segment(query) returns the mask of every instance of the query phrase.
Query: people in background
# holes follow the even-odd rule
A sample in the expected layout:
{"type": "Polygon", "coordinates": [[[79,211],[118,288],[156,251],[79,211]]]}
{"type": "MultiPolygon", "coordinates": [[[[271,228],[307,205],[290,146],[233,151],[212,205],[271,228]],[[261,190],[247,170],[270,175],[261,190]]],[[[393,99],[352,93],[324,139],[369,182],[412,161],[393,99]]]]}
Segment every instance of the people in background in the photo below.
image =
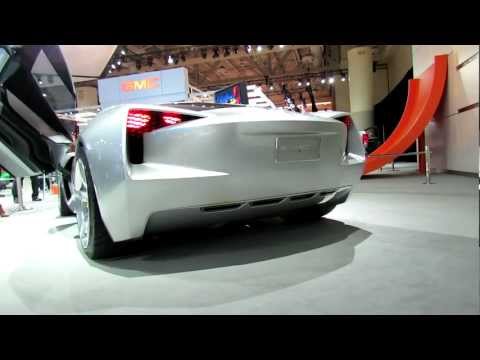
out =
{"type": "Polygon", "coordinates": [[[9,216],[3,208],[1,204],[0,205],[0,217],[7,217],[9,216]]]}
{"type": "MultiPolygon", "coordinates": [[[[32,201],[41,201],[41,199],[37,196],[39,196],[40,182],[38,178],[38,176],[33,176],[29,178],[32,180],[31,181],[32,191],[32,201]]],[[[12,187],[12,193],[14,200],[15,203],[18,203],[18,195],[17,191],[16,180],[15,180],[12,187]]],[[[23,177],[21,181],[23,187],[23,177]]]]}

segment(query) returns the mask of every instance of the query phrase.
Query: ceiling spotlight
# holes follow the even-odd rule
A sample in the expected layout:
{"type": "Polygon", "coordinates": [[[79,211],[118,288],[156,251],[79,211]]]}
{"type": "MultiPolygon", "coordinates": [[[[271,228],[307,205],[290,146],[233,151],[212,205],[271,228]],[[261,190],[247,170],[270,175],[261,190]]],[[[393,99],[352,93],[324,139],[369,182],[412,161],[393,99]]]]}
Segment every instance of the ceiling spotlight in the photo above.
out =
{"type": "Polygon", "coordinates": [[[310,82],[308,80],[306,83],[306,86],[310,86],[310,82]]]}
{"type": "Polygon", "coordinates": [[[252,49],[252,46],[251,45],[247,45],[245,46],[245,50],[247,53],[251,53],[252,49]]]}
{"type": "Polygon", "coordinates": [[[121,55],[125,56],[126,54],[125,50],[123,48],[121,51],[121,55]]]}
{"type": "Polygon", "coordinates": [[[169,63],[167,64],[173,64],[174,61],[171,55],[169,55],[168,58],[167,62],[169,63]]]}
{"type": "Polygon", "coordinates": [[[272,85],[270,85],[269,89],[272,90],[274,90],[274,86],[272,85]]]}
{"type": "Polygon", "coordinates": [[[302,82],[300,80],[297,85],[299,86],[297,87],[301,87],[302,86],[302,82]]]}
{"type": "Polygon", "coordinates": [[[117,61],[117,65],[119,65],[120,66],[122,62],[119,60],[117,61]]]}
{"type": "Polygon", "coordinates": [[[341,76],[341,81],[344,82],[346,81],[346,77],[345,74],[342,73],[341,76]]]}
{"type": "Polygon", "coordinates": [[[46,93],[42,93],[43,98],[44,97],[47,97],[47,94],[46,93]]]}
{"type": "Polygon", "coordinates": [[[99,108],[97,108],[97,112],[100,112],[102,110],[99,108]]]}
{"type": "Polygon", "coordinates": [[[43,81],[42,80],[38,80],[38,84],[41,85],[43,84],[43,81]]]}
{"type": "Polygon", "coordinates": [[[329,80],[329,84],[333,84],[335,80],[334,77],[330,77],[329,80]]]}
{"type": "Polygon", "coordinates": [[[321,84],[325,84],[326,80],[327,79],[323,78],[321,80],[321,84]]]}
{"type": "Polygon", "coordinates": [[[284,48],[286,46],[284,45],[279,45],[279,48],[284,48]]]}
{"type": "Polygon", "coordinates": [[[112,70],[110,68],[108,72],[110,75],[112,72],[112,70]]]}
{"type": "Polygon", "coordinates": [[[116,68],[115,64],[111,64],[111,68],[113,69],[117,69],[116,68]]]}
{"type": "Polygon", "coordinates": [[[261,45],[258,45],[256,49],[258,51],[256,52],[261,52],[263,48],[262,47],[261,45]]]}

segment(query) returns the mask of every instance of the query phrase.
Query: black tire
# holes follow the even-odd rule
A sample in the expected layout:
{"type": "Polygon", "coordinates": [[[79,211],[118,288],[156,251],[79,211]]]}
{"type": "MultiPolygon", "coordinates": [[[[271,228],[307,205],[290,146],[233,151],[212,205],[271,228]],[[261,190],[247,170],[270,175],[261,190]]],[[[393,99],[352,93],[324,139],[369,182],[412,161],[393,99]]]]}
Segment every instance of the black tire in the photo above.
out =
{"type": "Polygon", "coordinates": [[[89,225],[89,239],[87,247],[80,245],[86,255],[91,259],[98,259],[110,257],[114,255],[115,246],[102,220],[96,196],[87,158],[82,147],[78,147],[76,157],[81,160],[84,165],[86,178],[88,189],[89,217],[90,221],[89,225]]]}
{"type": "Polygon", "coordinates": [[[72,195],[69,196],[69,191],[66,191],[65,186],[65,181],[64,177],[60,175],[59,194],[59,208],[60,216],[64,217],[65,216],[70,216],[75,215],[73,211],[70,208],[67,203],[67,199],[72,195]]]}
{"type": "Polygon", "coordinates": [[[298,222],[299,221],[307,221],[316,220],[326,215],[332,211],[336,207],[337,203],[331,204],[318,204],[304,208],[298,209],[288,213],[284,217],[286,220],[298,222]]]}

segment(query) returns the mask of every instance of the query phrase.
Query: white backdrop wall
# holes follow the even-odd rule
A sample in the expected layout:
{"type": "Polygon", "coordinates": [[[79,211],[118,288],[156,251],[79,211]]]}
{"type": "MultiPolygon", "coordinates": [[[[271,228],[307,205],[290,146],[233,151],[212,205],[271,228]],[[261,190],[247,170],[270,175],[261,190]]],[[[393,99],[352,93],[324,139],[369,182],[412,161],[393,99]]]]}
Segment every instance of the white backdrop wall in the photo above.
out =
{"type": "Polygon", "coordinates": [[[389,88],[391,90],[397,86],[398,84],[412,67],[412,45],[390,45],[387,52],[386,59],[388,66],[389,88]]]}
{"type": "Polygon", "coordinates": [[[439,172],[448,170],[472,173],[479,173],[479,112],[477,107],[462,112],[461,109],[479,102],[479,64],[478,59],[479,45],[413,45],[412,50],[414,76],[417,77],[433,63],[435,55],[444,54],[449,54],[448,77],[444,97],[433,120],[426,129],[426,143],[430,145],[433,151],[432,164],[434,171],[439,172]]]}

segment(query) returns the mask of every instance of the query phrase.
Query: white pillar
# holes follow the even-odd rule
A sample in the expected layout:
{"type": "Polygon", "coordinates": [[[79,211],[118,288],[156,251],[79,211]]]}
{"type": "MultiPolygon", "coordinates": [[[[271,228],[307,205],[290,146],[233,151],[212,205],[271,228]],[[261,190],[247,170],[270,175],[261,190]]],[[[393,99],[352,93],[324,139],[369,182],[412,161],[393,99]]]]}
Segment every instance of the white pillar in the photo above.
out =
{"type": "Polygon", "coordinates": [[[89,86],[87,87],[79,87],[76,89],[77,97],[77,104],[78,108],[97,106],[98,105],[97,96],[97,89],[94,87],[89,86]]]}
{"type": "Polygon", "coordinates": [[[373,110],[373,93],[374,89],[373,76],[373,70],[372,49],[369,47],[357,47],[348,51],[348,65],[349,87],[350,109],[353,121],[359,130],[363,130],[374,125],[373,110]]]}

